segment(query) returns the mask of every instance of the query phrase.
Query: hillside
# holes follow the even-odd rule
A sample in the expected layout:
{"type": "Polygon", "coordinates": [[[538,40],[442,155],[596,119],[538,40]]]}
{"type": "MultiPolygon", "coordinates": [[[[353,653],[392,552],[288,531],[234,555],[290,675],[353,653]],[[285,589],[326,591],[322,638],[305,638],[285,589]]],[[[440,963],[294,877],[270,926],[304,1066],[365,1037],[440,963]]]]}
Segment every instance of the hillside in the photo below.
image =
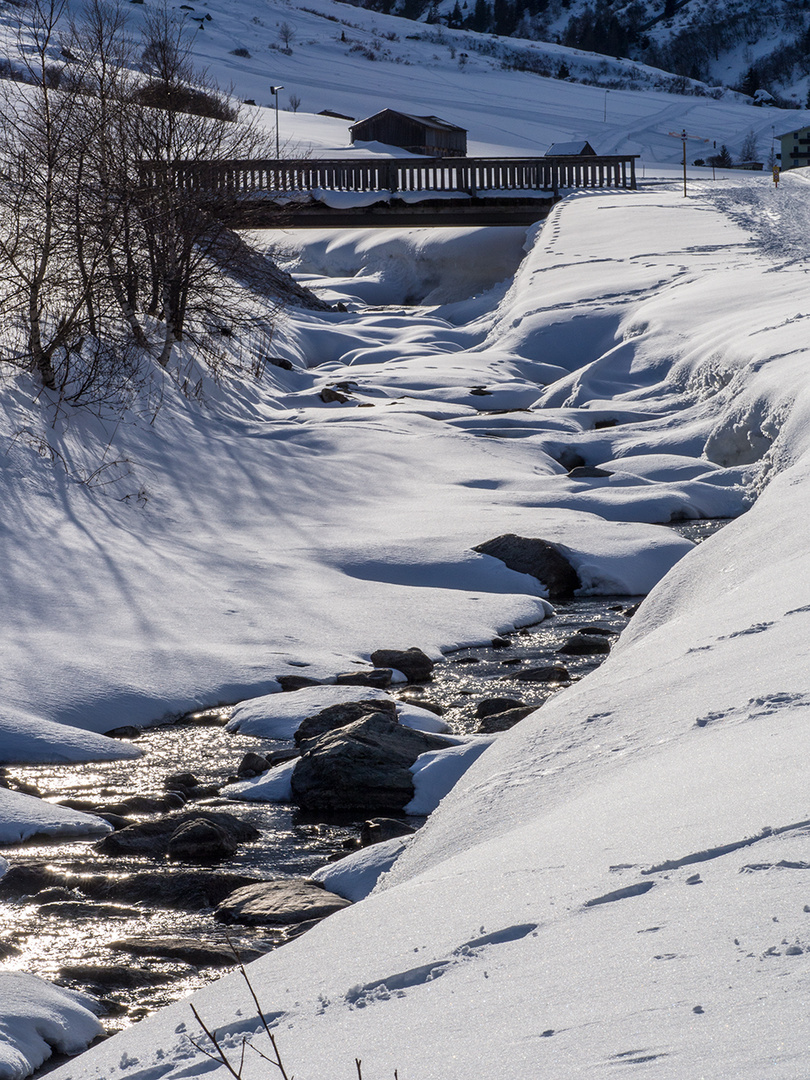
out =
{"type": "MultiPolygon", "coordinates": [[[[400,0],[379,0],[362,6],[403,14],[431,25],[443,24],[452,29],[462,28],[502,39],[502,52],[509,39],[531,39],[586,50],[613,58],[628,57],[690,80],[738,89],[750,97],[762,90],[792,107],[806,105],[808,88],[807,42],[810,19],[804,6],[781,0],[769,0],[756,6],[731,0],[719,4],[716,0],[633,0],[629,3],[595,0],[477,0],[458,4],[453,0],[400,0]]],[[[581,77],[565,59],[554,74],[581,77]]]]}
{"type": "MultiPolygon", "coordinates": [[[[640,153],[646,160],[678,162],[682,145],[670,135],[685,127],[696,140],[689,147],[689,161],[725,144],[736,157],[752,131],[760,158],[767,159],[775,135],[805,121],[807,113],[752,107],[752,100],[721,88],[737,79],[714,74],[708,83],[696,82],[642,62],[552,43],[558,31],[549,29],[549,41],[498,38],[489,34],[452,30],[330,0],[257,6],[250,0],[206,0],[198,5],[173,5],[192,33],[194,56],[224,86],[231,86],[236,97],[272,110],[275,104],[269,88],[281,83],[279,128],[287,152],[317,147],[334,153],[349,144],[348,123],[324,118],[317,125],[300,115],[330,110],[359,120],[386,106],[424,115],[437,114],[469,130],[469,153],[542,154],[551,143],[584,137],[601,153],[640,153]],[[556,78],[563,65],[572,81],[556,78]]],[[[5,26],[6,52],[13,58],[12,26],[16,8],[0,9],[0,26],[5,26]]],[[[131,29],[136,34],[149,6],[134,4],[126,9],[131,29]]],[[[53,62],[65,62],[57,45],[53,46],[53,62]]],[[[274,115],[268,114],[267,125],[274,129],[274,115]]],[[[571,15],[576,13],[579,0],[572,0],[571,15]]]]}

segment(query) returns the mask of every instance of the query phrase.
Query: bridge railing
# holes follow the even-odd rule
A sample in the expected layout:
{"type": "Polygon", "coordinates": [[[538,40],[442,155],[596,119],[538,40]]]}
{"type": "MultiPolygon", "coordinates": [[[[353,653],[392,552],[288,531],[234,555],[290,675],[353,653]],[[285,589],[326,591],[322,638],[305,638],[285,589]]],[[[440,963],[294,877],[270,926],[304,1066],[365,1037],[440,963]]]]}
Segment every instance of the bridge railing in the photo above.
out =
{"type": "Polygon", "coordinates": [[[542,191],[558,195],[561,189],[596,187],[636,188],[635,163],[637,155],[526,158],[455,158],[425,159],[367,158],[363,159],[231,160],[220,162],[145,162],[141,167],[141,179],[146,187],[158,186],[167,172],[171,174],[173,186],[188,190],[207,191],[229,197],[254,194],[289,195],[319,191],[410,193],[415,192],[458,193],[472,196],[499,191],[542,191]]]}

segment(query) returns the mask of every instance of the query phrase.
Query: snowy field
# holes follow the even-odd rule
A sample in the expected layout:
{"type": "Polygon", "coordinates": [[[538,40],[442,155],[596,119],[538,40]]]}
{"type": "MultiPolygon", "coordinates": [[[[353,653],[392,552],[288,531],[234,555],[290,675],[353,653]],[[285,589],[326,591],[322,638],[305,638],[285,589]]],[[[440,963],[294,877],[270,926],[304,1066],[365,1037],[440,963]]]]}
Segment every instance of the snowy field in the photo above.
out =
{"type": "MultiPolygon", "coordinates": [[[[344,312],[285,311],[273,348],[290,369],[269,365],[262,380],[206,385],[203,403],[187,400],[167,379],[159,412],[133,410],[118,424],[31,404],[34,386],[7,381],[1,399],[0,641],[3,659],[0,760],[92,760],[133,751],[100,733],[200,706],[275,694],[282,673],[329,677],[365,662],[374,648],[419,645],[433,656],[543,618],[549,608],[539,584],[471,548],[507,531],[564,544],[589,594],[650,594],[604,667],[491,743],[410,843],[341,869],[343,891],[364,900],[249,968],[290,1073],[303,1080],[354,1076],[357,1056],[367,1079],[453,1080],[505,1072],[517,1079],[606,1075],[632,1063],[635,1076],[794,1080],[805,1071],[810,942],[804,725],[810,694],[804,643],[810,604],[805,518],[808,511],[808,178],[793,172],[775,190],[768,175],[691,173],[688,200],[678,187],[679,128],[734,145],[753,127],[764,141],[805,116],[754,109],[737,101],[599,89],[498,70],[476,55],[464,69],[430,44],[397,42],[414,60],[334,60],[339,25],[320,40],[302,8],[268,9],[297,27],[293,50],[240,71],[227,56],[249,33],[248,5],[234,4],[230,31],[207,29],[198,52],[261,104],[260,79],[299,89],[305,105],[368,115],[389,99],[469,125],[472,152],[525,153],[582,134],[602,151],[643,153],[641,191],[574,193],[538,228],[259,233],[251,237],[344,312]],[[666,526],[702,516],[740,518],[697,549],[666,526]],[[323,402],[320,392],[338,383],[347,401],[323,402]],[[569,476],[578,461],[609,475],[569,476]]],[[[53,1080],[153,1080],[226,1075],[188,1041],[199,1036],[187,1003],[180,1003],[56,1070],[53,1080]]],[[[0,986],[0,1078],[22,1077],[54,1048],[76,1051],[99,1031],[87,1002],[43,983],[5,975],[0,986]]],[[[233,1053],[259,1026],[244,984],[232,976],[196,995],[196,1007],[233,1053]]],[[[99,819],[3,796],[0,831],[13,841],[40,832],[98,832],[99,819]]],[[[282,137],[320,152],[346,148],[346,123],[281,112],[282,137]]],[[[243,1080],[267,1076],[268,1064],[248,1054],[243,1080]]],[[[372,13],[340,7],[371,36],[372,13]]]]}

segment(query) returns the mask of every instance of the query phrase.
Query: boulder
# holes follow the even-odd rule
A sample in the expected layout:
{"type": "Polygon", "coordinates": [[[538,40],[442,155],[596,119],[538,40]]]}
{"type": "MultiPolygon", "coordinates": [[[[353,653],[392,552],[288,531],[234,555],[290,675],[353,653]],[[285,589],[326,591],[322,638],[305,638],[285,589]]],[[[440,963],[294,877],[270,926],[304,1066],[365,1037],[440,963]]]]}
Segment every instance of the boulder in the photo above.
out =
{"type": "Polygon", "coordinates": [[[137,726],[129,725],[124,725],[111,729],[104,733],[107,737],[117,739],[134,739],[143,734],[143,729],[137,726]]]}
{"type": "Polygon", "coordinates": [[[528,715],[536,710],[539,706],[535,704],[512,709],[489,716],[481,720],[476,730],[476,734],[490,734],[499,733],[510,729],[528,715]]]}
{"type": "Polygon", "coordinates": [[[243,757],[237,769],[237,776],[244,778],[253,778],[265,772],[271,767],[266,757],[249,750],[243,757]]]}
{"type": "Polygon", "coordinates": [[[576,656],[606,654],[610,653],[610,644],[604,637],[594,635],[577,633],[570,638],[557,650],[559,654],[576,656]]]}
{"type": "Polygon", "coordinates": [[[312,741],[327,732],[347,725],[370,713],[383,712],[396,721],[396,705],[393,701],[372,699],[340,703],[327,707],[304,719],[294,734],[294,739],[297,745],[312,741]]]}
{"type": "Polygon", "coordinates": [[[170,973],[146,969],[142,965],[76,964],[59,967],[57,974],[57,980],[81,984],[85,987],[91,987],[97,991],[119,990],[158,985],[170,981],[173,977],[170,973]]]}
{"type": "Polygon", "coordinates": [[[335,677],[335,685],[349,685],[364,686],[382,689],[388,688],[392,681],[392,670],[388,668],[375,668],[368,670],[362,670],[340,674],[335,677]]]}
{"type": "Polygon", "coordinates": [[[156,957],[181,961],[198,967],[215,966],[233,966],[238,962],[247,963],[259,958],[265,953],[256,949],[239,946],[235,949],[228,944],[188,938],[157,937],[153,938],[129,937],[107,943],[108,948],[138,956],[156,957]]]}
{"type": "Polygon", "coordinates": [[[483,719],[489,716],[515,708],[523,707],[526,703],[521,700],[509,697],[493,697],[485,699],[478,703],[475,712],[476,719],[483,719]]]}
{"type": "Polygon", "coordinates": [[[439,703],[424,697],[419,692],[406,692],[397,696],[398,700],[404,704],[409,704],[433,713],[438,716],[443,716],[447,710],[439,703]]]}
{"type": "Polygon", "coordinates": [[[344,393],[332,387],[327,386],[322,389],[319,394],[320,399],[325,403],[346,403],[350,398],[344,393]]]}
{"type": "Polygon", "coordinates": [[[413,834],[416,830],[411,826],[398,819],[381,817],[377,817],[364,822],[361,828],[360,840],[363,847],[371,846],[378,843],[401,836],[413,834]]]}
{"type": "Polygon", "coordinates": [[[405,650],[391,649],[379,649],[372,653],[370,658],[375,667],[396,669],[404,674],[409,682],[419,682],[426,681],[430,678],[434,665],[433,661],[419,648],[412,647],[405,650]]]}
{"type": "Polygon", "coordinates": [[[451,740],[403,727],[386,714],[375,712],[339,729],[325,734],[308,748],[294,768],[291,779],[293,799],[303,809],[327,811],[388,809],[401,811],[414,795],[413,778],[409,768],[422,753],[455,745],[451,740]]]}
{"type": "Polygon", "coordinates": [[[57,899],[61,896],[71,898],[78,894],[92,899],[126,904],[135,903],[165,909],[196,911],[214,907],[237,888],[256,882],[255,877],[223,871],[174,869],[164,873],[154,870],[116,876],[67,872],[36,864],[19,864],[11,867],[0,881],[0,896],[17,898],[26,897],[57,899]]]}
{"type": "Polygon", "coordinates": [[[564,665],[556,664],[552,665],[545,665],[521,670],[510,674],[508,678],[526,682],[536,682],[555,683],[566,682],[570,680],[570,673],[564,665]]]}
{"type": "Polygon", "coordinates": [[[299,879],[281,879],[255,883],[238,889],[231,894],[217,907],[214,918],[220,922],[247,925],[282,926],[325,917],[343,908],[350,906],[350,902],[326,890],[315,882],[299,879]]]}
{"type": "Polygon", "coordinates": [[[275,677],[284,692],[293,692],[306,687],[320,685],[324,685],[323,680],[297,675],[280,675],[275,677]]]}
{"type": "Polygon", "coordinates": [[[201,818],[186,822],[178,827],[168,839],[166,852],[171,861],[201,863],[217,863],[233,855],[237,849],[237,843],[232,834],[213,822],[201,818]]]}
{"type": "Polygon", "coordinates": [[[257,839],[260,834],[253,826],[226,812],[192,811],[181,814],[174,814],[152,821],[133,824],[106,836],[97,846],[97,850],[109,855],[140,854],[160,859],[167,854],[170,839],[180,827],[191,821],[202,821],[217,826],[236,844],[257,839]]]}
{"type": "Polygon", "coordinates": [[[202,911],[214,907],[237,888],[255,881],[255,877],[222,871],[174,868],[164,873],[152,871],[134,873],[118,879],[103,877],[107,896],[120,902],[136,902],[142,905],[164,909],[191,911],[202,911]]]}
{"type": "Polygon", "coordinates": [[[278,750],[269,751],[266,756],[266,760],[271,768],[295,759],[300,756],[300,749],[291,747],[278,750]]]}
{"type": "Polygon", "coordinates": [[[156,797],[133,795],[114,803],[105,804],[97,808],[108,813],[112,813],[122,816],[126,816],[134,814],[148,814],[164,812],[184,805],[185,799],[176,791],[169,791],[164,796],[156,797]]]}
{"type": "Polygon", "coordinates": [[[192,772],[178,772],[167,776],[163,782],[163,787],[168,790],[183,790],[194,788],[200,785],[199,779],[192,772]]]}
{"type": "Polygon", "coordinates": [[[545,586],[550,599],[569,597],[582,585],[578,575],[561,546],[538,538],[526,538],[511,534],[505,534],[477,546],[473,550],[499,559],[510,569],[533,576],[545,586]]]}

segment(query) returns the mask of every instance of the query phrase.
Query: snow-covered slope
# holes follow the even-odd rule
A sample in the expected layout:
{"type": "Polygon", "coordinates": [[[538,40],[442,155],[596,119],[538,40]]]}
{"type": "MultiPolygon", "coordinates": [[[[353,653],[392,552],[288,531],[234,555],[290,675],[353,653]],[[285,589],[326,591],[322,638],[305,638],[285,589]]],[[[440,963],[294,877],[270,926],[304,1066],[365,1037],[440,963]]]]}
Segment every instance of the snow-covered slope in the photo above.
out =
{"type": "MultiPolygon", "coordinates": [[[[373,647],[421,645],[433,654],[541,617],[546,609],[539,584],[470,549],[502,531],[544,536],[567,545],[590,591],[653,592],[607,666],[486,750],[370,898],[250,969],[291,1070],[302,1079],[354,1074],[353,1057],[362,1057],[366,1074],[426,1077],[589,1075],[631,1062],[640,1075],[772,1078],[799,1076],[806,1040],[797,1006],[804,978],[803,713],[808,691],[802,649],[807,577],[806,178],[794,172],[775,190],[767,178],[691,172],[688,200],[672,180],[682,128],[737,150],[751,127],[767,143],[773,124],[793,126],[803,114],[758,110],[741,101],[584,86],[502,69],[500,56],[473,52],[462,66],[448,39],[407,40],[407,27],[366,11],[313,0],[311,9],[233,4],[204,21],[194,47],[220,78],[266,106],[268,85],[281,83],[308,108],[367,115],[386,104],[444,116],[469,128],[472,153],[536,153],[552,142],[584,134],[601,151],[641,152],[641,193],[580,192],[531,233],[466,230],[257,236],[345,312],[285,312],[273,348],[290,369],[268,365],[263,379],[205,386],[204,403],[184,399],[167,380],[160,411],[134,410],[117,423],[51,408],[23,377],[2,386],[0,642],[3,658],[0,757],[43,759],[127,753],[93,733],[185,708],[274,691],[278,673],[333,674],[365,660],[373,647]],[[740,514],[764,491],[754,508],[697,551],[662,526],[674,518],[740,514]],[[576,460],[603,467],[609,477],[567,475],[576,460]],[[273,48],[284,20],[296,30],[290,51],[273,48]],[[345,382],[348,401],[323,402],[320,390],[345,382]],[[754,839],[756,851],[717,850],[754,839]]],[[[59,1070],[58,1077],[150,1080],[215,1071],[186,1038],[198,1034],[182,1003],[59,1070]]],[[[13,993],[5,986],[0,1012],[29,1049],[13,1058],[14,1076],[41,1059],[40,1019],[46,1014],[45,1050],[75,1018],[74,1002],[13,993]]],[[[244,986],[228,979],[199,995],[198,1008],[232,1048],[257,1027],[244,986]]],[[[347,122],[282,110],[278,120],[284,142],[322,153],[346,153],[347,122]]],[[[245,1080],[269,1067],[250,1058],[245,1080]]],[[[85,1042],[97,1030],[81,1013],[85,1042]]]]}
{"type": "MultiPolygon", "coordinates": [[[[547,392],[548,411],[494,417],[452,412],[443,426],[466,430],[469,450],[484,427],[537,457],[556,433],[592,461],[626,465],[614,478],[590,480],[588,498],[631,515],[640,488],[665,491],[688,457],[717,469],[705,484],[726,499],[747,469],[763,493],[749,512],[681,560],[647,599],[612,657],[595,673],[496,740],[463,777],[369,897],[248,969],[271,1024],[289,1072],[301,1078],[352,1075],[354,1057],[362,1059],[364,1075],[453,1079],[490,1075],[586,1077],[632,1064],[636,1076],[795,1079],[805,1067],[807,1033],[802,1008],[810,943],[805,882],[808,820],[804,772],[808,686],[803,627],[810,608],[806,537],[808,400],[802,179],[796,175],[775,194],[761,178],[718,193],[709,185],[686,202],[675,192],[577,197],[555,212],[469,359],[527,368],[533,363],[564,363],[573,371],[547,392]],[[609,402],[617,427],[586,430],[584,415],[603,416],[609,402]]],[[[226,1073],[190,1043],[200,1035],[187,1003],[180,1003],[56,1071],[53,1080],[151,1080],[226,1073]]],[[[195,1006],[235,1059],[245,1034],[267,1049],[246,988],[237,975],[196,994],[195,1006]]],[[[539,478],[525,500],[547,505],[578,486],[564,475],[539,478]]],[[[511,489],[504,476],[488,489],[499,514],[511,489]]],[[[380,374],[366,354],[353,365],[362,383],[380,374]]],[[[244,1080],[266,1075],[267,1064],[248,1053],[244,1080]]]]}
{"type": "MultiPolygon", "coordinates": [[[[678,162],[682,143],[671,134],[686,129],[695,139],[688,144],[688,161],[706,157],[725,143],[736,158],[748,133],[753,131],[762,159],[767,158],[773,135],[807,122],[807,112],[753,107],[750,98],[704,84],[699,85],[635,61],[565,47],[553,42],[498,38],[419,23],[331,0],[270,0],[258,7],[254,0],[207,0],[195,5],[173,3],[170,7],[193,35],[193,53],[198,63],[239,99],[256,101],[272,130],[276,120],[271,86],[279,85],[279,134],[283,152],[347,153],[350,121],[317,115],[326,109],[358,120],[387,107],[421,115],[436,114],[467,129],[470,154],[543,154],[551,143],[587,138],[599,153],[640,153],[647,161],[678,162]],[[576,82],[555,79],[562,64],[570,70],[576,82]]],[[[10,28],[16,9],[0,10],[0,49],[15,55],[10,28]]],[[[131,31],[136,35],[149,5],[132,4],[127,10],[131,31]]],[[[53,63],[65,62],[55,45],[53,63]]],[[[571,13],[577,13],[579,0],[572,0],[571,13]]]]}

